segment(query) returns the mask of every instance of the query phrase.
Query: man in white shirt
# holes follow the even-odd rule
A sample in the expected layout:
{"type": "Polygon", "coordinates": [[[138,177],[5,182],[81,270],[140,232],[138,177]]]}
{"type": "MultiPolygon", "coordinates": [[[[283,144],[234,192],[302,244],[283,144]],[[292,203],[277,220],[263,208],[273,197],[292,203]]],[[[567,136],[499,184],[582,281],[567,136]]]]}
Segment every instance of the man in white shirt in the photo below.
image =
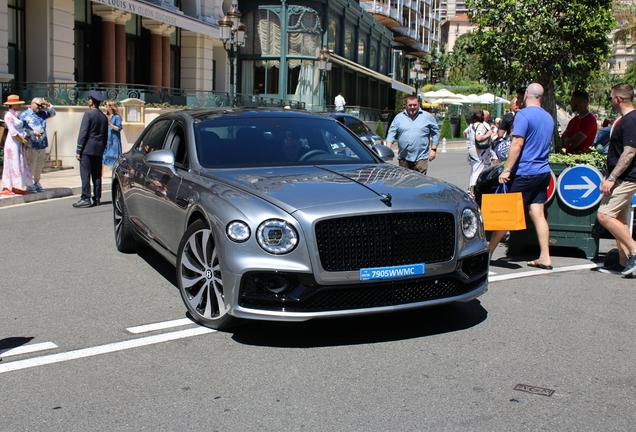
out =
{"type": "Polygon", "coordinates": [[[335,98],[334,104],[335,106],[335,111],[339,111],[340,112],[344,111],[344,107],[346,104],[346,102],[343,96],[341,91],[335,98]]]}

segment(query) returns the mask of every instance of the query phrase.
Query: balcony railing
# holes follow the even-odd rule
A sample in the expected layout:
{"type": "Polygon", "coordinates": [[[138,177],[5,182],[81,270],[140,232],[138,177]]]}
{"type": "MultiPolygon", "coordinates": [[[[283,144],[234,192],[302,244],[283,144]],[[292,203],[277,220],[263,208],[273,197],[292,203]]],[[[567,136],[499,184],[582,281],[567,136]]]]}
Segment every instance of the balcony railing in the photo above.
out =
{"type": "MultiPolygon", "coordinates": [[[[366,107],[356,106],[345,106],[344,113],[352,115],[356,117],[362,121],[376,122],[379,120],[383,121],[387,121],[390,117],[391,113],[388,111],[383,111],[378,109],[374,109],[366,107]]],[[[327,112],[335,112],[335,105],[327,105],[327,112]]]]}
{"type": "Polygon", "coordinates": [[[101,83],[96,84],[76,83],[21,83],[9,82],[0,84],[3,101],[10,94],[18,94],[22,100],[29,101],[36,97],[44,97],[54,105],[70,105],[79,106],[86,105],[90,90],[96,90],[102,93],[106,99],[118,101],[130,98],[140,99],[147,104],[153,104],[159,107],[174,106],[192,108],[232,106],[263,107],[287,107],[312,111],[321,111],[323,107],[319,104],[312,104],[296,100],[267,97],[251,94],[236,94],[231,104],[229,93],[224,92],[188,90],[132,84],[125,85],[101,83]]]}
{"type": "Polygon", "coordinates": [[[391,18],[399,22],[399,16],[398,9],[392,7],[388,4],[379,2],[367,1],[361,1],[360,5],[366,12],[374,14],[380,14],[391,18]]]}

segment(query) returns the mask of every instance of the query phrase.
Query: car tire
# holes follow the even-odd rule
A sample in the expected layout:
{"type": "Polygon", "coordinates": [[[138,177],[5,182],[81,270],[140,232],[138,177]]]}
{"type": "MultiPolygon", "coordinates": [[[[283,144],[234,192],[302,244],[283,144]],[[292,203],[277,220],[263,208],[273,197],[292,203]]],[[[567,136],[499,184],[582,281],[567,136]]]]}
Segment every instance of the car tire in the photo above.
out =
{"type": "Polygon", "coordinates": [[[195,321],[207,327],[219,330],[226,330],[236,323],[236,319],[227,313],[226,293],[223,284],[219,257],[212,233],[203,220],[195,221],[188,229],[183,236],[178,249],[177,260],[177,282],[182,299],[189,313],[195,321]]]}
{"type": "Polygon", "coordinates": [[[121,189],[120,185],[115,185],[115,198],[113,208],[114,231],[116,246],[119,251],[123,253],[136,253],[140,248],[140,243],[134,236],[134,229],[130,220],[127,209],[121,189]]]}

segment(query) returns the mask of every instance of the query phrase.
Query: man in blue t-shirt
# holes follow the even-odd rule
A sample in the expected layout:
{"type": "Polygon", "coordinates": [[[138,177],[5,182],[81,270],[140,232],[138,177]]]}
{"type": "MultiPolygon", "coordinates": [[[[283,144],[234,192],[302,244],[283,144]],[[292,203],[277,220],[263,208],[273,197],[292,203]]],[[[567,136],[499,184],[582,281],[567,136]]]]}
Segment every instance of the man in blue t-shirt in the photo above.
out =
{"type": "MultiPolygon", "coordinates": [[[[554,127],[554,121],[551,115],[540,106],[544,91],[543,87],[537,83],[533,83],[528,86],[523,99],[525,107],[515,115],[512,140],[508,156],[503,171],[499,177],[499,183],[508,183],[509,192],[522,192],[524,204],[529,207],[529,215],[536,229],[540,250],[540,255],[538,259],[528,262],[528,266],[549,270],[553,268],[549,250],[549,227],[544,212],[544,204],[547,198],[547,189],[551,178],[548,158],[554,127]]],[[[507,231],[493,231],[489,245],[491,256],[499,243],[507,231]]]]}

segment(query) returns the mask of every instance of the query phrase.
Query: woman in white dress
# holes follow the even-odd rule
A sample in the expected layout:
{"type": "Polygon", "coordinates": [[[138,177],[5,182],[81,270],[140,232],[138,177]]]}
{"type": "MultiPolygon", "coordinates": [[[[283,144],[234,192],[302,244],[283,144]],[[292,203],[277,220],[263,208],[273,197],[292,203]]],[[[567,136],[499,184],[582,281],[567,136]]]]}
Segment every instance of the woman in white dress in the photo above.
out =
{"type": "Polygon", "coordinates": [[[4,145],[4,157],[2,179],[2,196],[12,196],[18,194],[26,194],[27,187],[33,187],[33,181],[27,162],[26,154],[27,138],[31,133],[25,128],[24,122],[19,117],[17,110],[24,102],[16,95],[9,95],[4,105],[9,106],[9,110],[4,116],[5,126],[8,130],[7,136],[4,145]]]}
{"type": "Polygon", "coordinates": [[[484,121],[484,110],[478,110],[471,116],[470,124],[464,132],[466,138],[467,150],[467,159],[471,169],[469,180],[470,194],[474,197],[474,188],[480,173],[486,168],[489,167],[496,156],[491,147],[491,142],[492,132],[489,124],[484,121]]]}

